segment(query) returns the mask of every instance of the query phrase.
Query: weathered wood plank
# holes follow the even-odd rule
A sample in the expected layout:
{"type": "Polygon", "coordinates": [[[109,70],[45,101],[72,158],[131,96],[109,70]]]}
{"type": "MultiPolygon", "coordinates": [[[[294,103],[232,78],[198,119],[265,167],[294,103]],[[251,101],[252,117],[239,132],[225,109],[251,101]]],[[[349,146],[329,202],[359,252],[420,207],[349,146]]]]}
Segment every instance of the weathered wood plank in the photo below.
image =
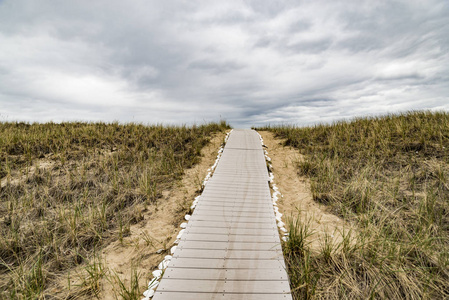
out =
{"type": "Polygon", "coordinates": [[[207,241],[230,242],[228,243],[237,242],[251,242],[255,243],[262,242],[268,242],[279,243],[279,236],[251,235],[228,235],[206,234],[201,234],[184,232],[180,239],[181,240],[187,240],[189,239],[195,241],[207,241]]]}
{"type": "Polygon", "coordinates": [[[235,216],[215,216],[199,214],[192,214],[191,220],[215,221],[230,222],[251,223],[268,222],[273,221],[274,223],[275,218],[273,214],[273,216],[257,217],[235,216]]]}
{"type": "Polygon", "coordinates": [[[265,260],[243,259],[228,259],[220,258],[222,259],[210,258],[187,258],[180,257],[176,258],[173,258],[168,266],[179,268],[187,268],[210,269],[217,269],[221,268],[232,269],[285,269],[285,265],[283,260],[277,260],[269,259],[265,260]]]}
{"type": "Polygon", "coordinates": [[[190,249],[178,248],[175,252],[173,256],[177,258],[181,257],[190,258],[213,258],[236,259],[260,259],[267,260],[272,259],[277,260],[282,259],[283,256],[281,251],[255,251],[233,250],[214,250],[214,251],[202,249],[190,249]]]}
{"type": "Polygon", "coordinates": [[[212,199],[208,198],[210,199],[202,199],[202,201],[199,201],[196,207],[198,208],[203,207],[222,207],[239,209],[239,208],[243,209],[244,208],[248,209],[259,208],[273,210],[273,207],[271,201],[265,201],[261,203],[257,202],[253,203],[244,202],[224,201],[216,201],[212,199]]]}
{"type": "MultiPolygon", "coordinates": [[[[231,222],[217,221],[197,220],[191,219],[188,224],[190,225],[206,227],[228,228],[233,227],[239,227],[243,224],[240,222],[231,222]]],[[[244,228],[255,228],[259,229],[272,228],[277,228],[275,223],[269,222],[259,222],[247,223],[247,221],[244,225],[244,228]]]]}
{"type": "Polygon", "coordinates": [[[250,212],[258,212],[263,213],[270,214],[274,213],[272,208],[271,210],[268,205],[264,206],[246,207],[245,207],[241,205],[239,207],[231,206],[217,205],[213,205],[201,204],[203,205],[199,205],[194,209],[199,211],[202,213],[213,213],[217,211],[236,212],[236,213],[245,212],[249,213],[250,212]]]}
{"type": "Polygon", "coordinates": [[[260,242],[256,243],[250,242],[235,242],[229,243],[226,241],[218,242],[220,241],[201,241],[183,240],[178,244],[178,248],[202,249],[215,250],[225,249],[234,250],[245,250],[258,251],[273,250],[282,251],[281,246],[279,242],[260,242]]]}
{"type": "Polygon", "coordinates": [[[163,281],[162,281],[158,288],[159,292],[170,291],[178,292],[180,291],[185,292],[208,293],[262,293],[260,294],[269,293],[284,293],[289,291],[288,281],[274,281],[236,280],[200,280],[196,279],[192,280],[188,279],[168,279],[163,281]]]}
{"type": "Polygon", "coordinates": [[[157,292],[155,296],[158,300],[221,300],[271,300],[280,299],[285,300],[292,299],[290,294],[252,294],[244,293],[246,294],[238,293],[234,294],[228,293],[196,293],[174,292],[157,292]]]}
{"type": "Polygon", "coordinates": [[[230,210],[226,209],[218,210],[202,209],[198,208],[196,214],[199,215],[215,216],[234,217],[246,217],[263,218],[267,217],[272,218],[274,217],[274,212],[265,210],[253,211],[230,210]]]}
{"type": "Polygon", "coordinates": [[[194,279],[217,280],[224,280],[230,278],[234,280],[273,280],[288,281],[285,271],[281,269],[264,269],[261,271],[257,269],[207,269],[185,268],[178,268],[168,267],[164,274],[164,278],[179,279],[194,279]]]}
{"type": "Polygon", "coordinates": [[[277,236],[278,232],[276,228],[272,228],[258,229],[254,228],[232,227],[225,227],[223,228],[198,226],[192,225],[188,225],[185,232],[191,234],[191,233],[202,234],[211,234],[234,235],[246,235],[269,236],[277,236]]]}

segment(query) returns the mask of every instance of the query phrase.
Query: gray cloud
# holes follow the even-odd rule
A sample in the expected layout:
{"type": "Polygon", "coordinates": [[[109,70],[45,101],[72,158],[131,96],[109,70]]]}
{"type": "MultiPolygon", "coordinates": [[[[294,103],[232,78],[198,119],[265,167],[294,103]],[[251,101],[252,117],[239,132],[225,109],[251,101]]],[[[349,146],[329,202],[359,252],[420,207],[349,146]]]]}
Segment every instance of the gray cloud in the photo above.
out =
{"type": "Polygon", "coordinates": [[[449,109],[449,30],[446,19],[449,12],[449,4],[445,0],[419,1],[265,1],[142,1],[73,1],[69,2],[6,0],[0,2],[0,115],[2,119],[34,121],[90,120],[180,123],[202,122],[226,117],[235,127],[287,122],[302,124],[333,121],[358,115],[379,114],[414,109],[449,109]]]}

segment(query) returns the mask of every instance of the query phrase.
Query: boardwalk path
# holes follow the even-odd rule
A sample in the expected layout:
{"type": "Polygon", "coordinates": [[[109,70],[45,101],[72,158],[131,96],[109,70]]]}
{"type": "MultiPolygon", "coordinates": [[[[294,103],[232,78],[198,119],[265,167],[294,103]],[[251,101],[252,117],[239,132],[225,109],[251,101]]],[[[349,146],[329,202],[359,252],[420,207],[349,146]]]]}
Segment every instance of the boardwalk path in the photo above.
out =
{"type": "Polygon", "coordinates": [[[290,290],[269,190],[267,169],[263,151],[257,132],[250,130],[234,130],[231,134],[213,176],[205,188],[178,246],[154,296],[154,300],[177,299],[189,300],[216,299],[233,299],[258,300],[291,299],[290,290]]]}

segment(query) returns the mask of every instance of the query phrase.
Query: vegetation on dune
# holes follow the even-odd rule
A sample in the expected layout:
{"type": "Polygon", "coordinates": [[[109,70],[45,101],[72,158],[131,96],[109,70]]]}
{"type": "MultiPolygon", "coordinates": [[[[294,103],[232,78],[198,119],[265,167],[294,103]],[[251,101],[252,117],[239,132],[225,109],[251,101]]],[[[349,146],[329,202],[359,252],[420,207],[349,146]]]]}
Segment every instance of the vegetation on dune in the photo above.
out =
{"type": "Polygon", "coordinates": [[[70,297],[89,296],[99,296],[99,279],[103,273],[101,263],[92,258],[96,250],[114,240],[121,239],[129,233],[130,224],[139,222],[146,207],[157,204],[162,191],[171,187],[181,176],[186,168],[192,167],[199,160],[200,152],[213,133],[229,128],[225,121],[201,126],[185,127],[144,126],[136,124],[72,123],[52,124],[0,123],[0,176],[2,184],[0,190],[0,298],[25,299],[43,299],[55,293],[49,291],[56,279],[75,266],[88,262],[86,269],[88,275],[70,297]]]}
{"type": "Polygon", "coordinates": [[[349,298],[418,299],[425,298],[440,299],[449,298],[449,114],[444,112],[410,112],[402,114],[370,118],[361,118],[346,122],[308,127],[283,126],[262,128],[258,130],[270,130],[278,136],[286,139],[286,144],[298,148],[305,158],[298,166],[298,173],[310,177],[313,199],[328,206],[335,214],[356,225],[358,232],[344,232],[342,242],[334,243],[330,237],[322,242],[322,249],[314,252],[309,245],[314,233],[309,229],[307,220],[297,220],[291,223],[290,239],[284,246],[293,291],[295,299],[330,298],[349,298]]]}

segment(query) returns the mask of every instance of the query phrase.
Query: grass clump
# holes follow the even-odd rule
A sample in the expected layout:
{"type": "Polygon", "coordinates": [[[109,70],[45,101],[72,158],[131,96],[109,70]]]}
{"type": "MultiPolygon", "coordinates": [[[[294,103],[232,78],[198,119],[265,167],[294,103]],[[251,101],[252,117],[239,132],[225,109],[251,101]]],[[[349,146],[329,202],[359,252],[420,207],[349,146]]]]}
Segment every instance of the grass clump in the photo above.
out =
{"type": "Polygon", "coordinates": [[[358,226],[358,234],[344,233],[343,241],[337,245],[329,245],[330,241],[323,243],[323,248],[316,252],[301,240],[308,238],[303,229],[306,223],[303,219],[297,224],[292,224],[291,237],[285,248],[295,299],[330,298],[371,298],[404,299],[427,298],[440,299],[449,297],[449,124],[449,114],[444,112],[410,112],[403,114],[369,118],[359,118],[352,121],[309,127],[286,126],[262,128],[273,132],[278,136],[286,139],[286,144],[298,148],[305,158],[298,166],[298,172],[310,178],[314,200],[328,206],[331,211],[358,226]]]}
{"type": "Polygon", "coordinates": [[[0,298],[27,299],[42,299],[58,293],[55,282],[74,267],[87,262],[87,279],[80,281],[86,283],[75,297],[83,295],[97,297],[99,290],[98,283],[105,270],[94,260],[90,262],[96,250],[115,240],[120,239],[129,234],[130,225],[139,222],[145,209],[149,206],[158,204],[162,191],[171,187],[183,174],[185,169],[191,167],[199,161],[200,152],[213,134],[229,128],[226,122],[196,126],[146,126],[137,124],[73,123],[54,124],[0,123],[0,271],[0,298]]]}

